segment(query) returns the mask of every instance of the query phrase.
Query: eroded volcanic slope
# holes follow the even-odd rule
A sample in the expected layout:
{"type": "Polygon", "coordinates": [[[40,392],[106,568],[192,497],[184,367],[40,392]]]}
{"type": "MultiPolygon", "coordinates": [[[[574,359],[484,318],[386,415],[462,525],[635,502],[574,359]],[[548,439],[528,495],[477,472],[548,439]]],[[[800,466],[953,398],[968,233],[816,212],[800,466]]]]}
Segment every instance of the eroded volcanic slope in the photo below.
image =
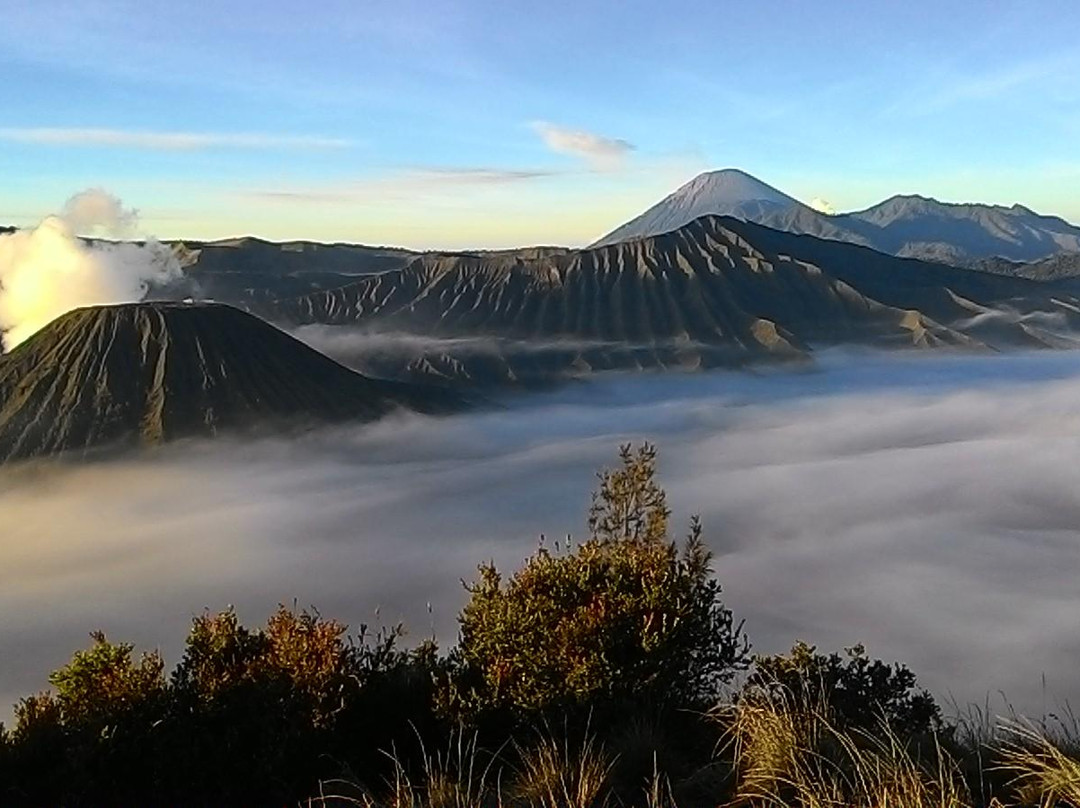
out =
{"type": "MultiPolygon", "coordinates": [[[[978,346],[986,343],[1049,344],[1037,330],[1018,322],[967,323],[1002,306],[1050,305],[1044,288],[1033,282],[891,257],[854,245],[788,234],[725,217],[703,217],[674,232],[596,248],[524,259],[515,255],[421,256],[402,269],[374,275],[336,289],[278,302],[271,316],[289,324],[353,325],[375,332],[399,332],[451,339],[493,339],[496,344],[534,346],[520,355],[487,354],[488,371],[512,377],[535,370],[541,344],[551,344],[541,370],[547,373],[605,368],[710,366],[771,357],[797,357],[822,344],[852,343],[885,346],[978,346]]],[[[470,376],[470,359],[452,344],[447,350],[428,349],[410,358],[403,375],[470,376]]],[[[391,374],[395,370],[384,355],[377,364],[357,364],[391,374]]]]}
{"type": "Polygon", "coordinates": [[[62,316],[0,359],[0,461],[61,453],[79,454],[98,446],[122,443],[154,444],[181,437],[215,434],[222,430],[352,419],[374,419],[398,407],[434,412],[453,405],[450,395],[440,391],[370,379],[351,371],[254,316],[221,304],[144,303],[79,309],[62,316]]]}

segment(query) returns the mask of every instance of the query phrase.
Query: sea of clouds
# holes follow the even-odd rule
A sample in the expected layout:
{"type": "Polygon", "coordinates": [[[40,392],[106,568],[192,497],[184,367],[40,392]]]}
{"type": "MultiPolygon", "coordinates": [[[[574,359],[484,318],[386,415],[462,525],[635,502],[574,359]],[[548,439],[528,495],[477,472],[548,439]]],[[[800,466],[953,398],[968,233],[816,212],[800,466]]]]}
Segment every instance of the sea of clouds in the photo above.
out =
{"type": "Polygon", "coordinates": [[[186,444],[132,459],[77,466],[38,465],[0,472],[0,703],[34,692],[99,627],[112,637],[162,649],[172,665],[193,614],[234,604],[245,621],[261,622],[278,603],[309,605],[354,625],[405,621],[413,641],[434,635],[446,646],[456,637],[455,617],[477,563],[489,559],[510,570],[535,549],[541,533],[549,544],[569,533],[581,538],[595,469],[613,462],[620,442],[652,439],[661,450],[661,472],[680,531],[690,513],[701,513],[726,597],[760,652],[782,651],[799,637],[831,651],[863,641],[872,655],[909,664],[939,697],[1002,704],[998,690],[1019,708],[1035,714],[1080,696],[1074,673],[1080,660],[1080,597],[1080,352],[991,356],[825,354],[811,370],[615,376],[569,386],[555,393],[509,398],[501,407],[444,418],[397,416],[372,425],[312,433],[300,439],[186,444]]]}

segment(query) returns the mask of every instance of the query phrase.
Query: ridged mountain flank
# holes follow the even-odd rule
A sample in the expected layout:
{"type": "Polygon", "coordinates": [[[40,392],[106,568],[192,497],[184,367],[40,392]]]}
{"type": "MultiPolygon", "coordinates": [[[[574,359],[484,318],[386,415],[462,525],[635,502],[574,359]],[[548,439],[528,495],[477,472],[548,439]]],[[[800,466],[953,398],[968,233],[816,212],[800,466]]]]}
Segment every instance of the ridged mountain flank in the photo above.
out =
{"type": "MultiPolygon", "coordinates": [[[[537,346],[548,345],[546,372],[623,368],[704,367],[767,358],[794,358],[821,344],[853,343],[886,346],[976,346],[990,338],[1039,345],[1040,337],[1015,324],[996,322],[992,331],[956,325],[990,311],[997,302],[1019,298],[1041,288],[1034,282],[886,256],[857,246],[779,232],[730,218],[703,217],[670,234],[526,260],[516,256],[421,256],[404,268],[360,279],[339,289],[315,293],[277,303],[271,316],[286,323],[357,326],[370,332],[419,334],[448,340],[445,351],[414,356],[412,369],[452,376],[470,372],[453,340],[472,338],[493,340],[507,378],[539,361],[537,346]],[[510,356],[513,347],[525,347],[527,356],[510,356]]],[[[357,366],[393,375],[402,370],[385,364],[357,366]]]]}
{"type": "Polygon", "coordinates": [[[155,444],[178,438],[215,434],[219,432],[352,419],[371,420],[400,407],[434,412],[452,405],[448,393],[366,378],[344,367],[256,317],[222,304],[143,303],[78,309],[65,314],[0,359],[0,461],[54,454],[81,454],[93,448],[113,444],[155,444]]]}

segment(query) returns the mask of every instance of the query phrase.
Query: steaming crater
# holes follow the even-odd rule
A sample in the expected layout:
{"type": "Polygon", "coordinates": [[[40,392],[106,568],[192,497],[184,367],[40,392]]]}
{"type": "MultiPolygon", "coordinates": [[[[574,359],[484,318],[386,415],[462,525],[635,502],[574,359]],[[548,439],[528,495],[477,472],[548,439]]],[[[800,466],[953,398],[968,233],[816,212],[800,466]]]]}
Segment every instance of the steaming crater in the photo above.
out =
{"type": "Polygon", "coordinates": [[[136,302],[144,299],[153,285],[166,284],[181,277],[181,268],[171,249],[152,239],[139,243],[88,242],[79,238],[79,234],[127,237],[134,233],[138,220],[138,211],[124,209],[120,200],[100,189],[91,189],[75,195],[66,202],[62,214],[46,217],[36,228],[0,234],[0,332],[4,350],[9,351],[56,318],[78,307],[136,302]]]}

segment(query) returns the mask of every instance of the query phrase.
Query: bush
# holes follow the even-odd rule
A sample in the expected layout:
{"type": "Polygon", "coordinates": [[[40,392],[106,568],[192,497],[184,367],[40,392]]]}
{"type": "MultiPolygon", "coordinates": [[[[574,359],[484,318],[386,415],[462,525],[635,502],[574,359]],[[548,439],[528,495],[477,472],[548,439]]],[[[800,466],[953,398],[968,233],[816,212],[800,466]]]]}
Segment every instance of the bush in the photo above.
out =
{"type": "Polygon", "coordinates": [[[507,581],[492,564],[482,565],[460,617],[460,644],[447,658],[431,643],[401,651],[399,628],[351,636],[344,625],[313,612],[280,607],[262,627],[245,628],[232,610],[195,617],[178,667],[166,678],[160,655],[109,642],[102,633],[49,678],[52,690],[20,701],[12,730],[0,729],[0,805],[288,805],[317,794],[320,781],[343,778],[361,805],[498,805],[505,792],[513,805],[554,806],[717,804],[736,799],[766,805],[970,805],[964,772],[984,797],[1009,791],[1008,776],[1016,777],[1022,799],[1076,802],[1078,762],[1070,745],[1032,734],[1018,736],[1012,746],[980,744],[966,773],[947,752],[958,745],[932,699],[906,667],[870,659],[860,645],[828,656],[801,642],[786,654],[757,657],[734,702],[716,708],[721,724],[702,717],[736,673],[750,666],[748,644],[721,597],[696,518],[681,548],[669,538],[670,511],[656,477],[656,451],[622,446],[618,467],[601,472],[588,517],[589,537],[581,544],[541,548],[507,581]],[[731,740],[732,759],[714,755],[722,732],[731,740]]]}
{"type": "Polygon", "coordinates": [[[620,450],[621,467],[602,472],[589,517],[590,539],[552,552],[543,546],[505,584],[494,564],[481,565],[478,580],[467,586],[471,598],[460,616],[461,633],[457,657],[460,669],[455,696],[466,717],[505,709],[523,716],[551,710],[598,709],[640,701],[671,703],[686,706],[708,704],[747,660],[748,644],[722,601],[720,584],[711,576],[710,560],[697,519],[692,520],[690,534],[681,551],[668,537],[668,512],[664,494],[655,481],[656,451],[647,443],[634,452],[628,444],[620,450]]]}
{"type": "Polygon", "coordinates": [[[388,766],[379,750],[415,739],[410,723],[427,729],[432,723],[432,673],[425,668],[434,655],[429,647],[413,653],[398,650],[400,627],[370,635],[363,626],[357,639],[349,638],[345,624],[323,618],[314,612],[279,607],[262,629],[250,630],[240,624],[233,610],[196,617],[172,681],[179,736],[175,744],[187,770],[199,772],[208,798],[270,804],[285,797],[297,800],[321,778],[336,777],[344,771],[367,773],[388,766]]]}
{"type": "Polygon", "coordinates": [[[843,731],[854,729],[874,731],[884,722],[890,732],[902,738],[923,737],[942,729],[940,709],[927,691],[918,689],[915,674],[899,663],[891,665],[868,657],[862,644],[845,649],[845,654],[818,654],[815,647],[799,641],[788,654],[755,657],[752,672],[743,688],[742,699],[752,699],[776,695],[793,711],[826,710],[828,722],[843,731]]]}
{"type": "Polygon", "coordinates": [[[49,677],[53,690],[22,700],[16,708],[16,723],[11,733],[0,733],[0,803],[7,805],[65,804],[213,805],[226,804],[275,805],[294,803],[310,795],[320,779],[351,773],[380,777],[392,765],[380,751],[399,744],[407,751],[419,730],[430,738],[437,730],[432,711],[435,650],[429,643],[412,653],[398,650],[399,629],[350,637],[344,625],[310,612],[279,608],[261,629],[244,628],[232,610],[195,617],[180,664],[166,680],[163,659],[155,652],[136,658],[131,644],[114,644],[94,633],[94,643],[49,677]]]}
{"type": "Polygon", "coordinates": [[[9,758],[23,781],[36,783],[34,797],[60,803],[62,795],[76,795],[71,801],[85,800],[92,804],[96,794],[106,793],[121,799],[143,793],[156,781],[153,767],[144,764],[159,738],[158,727],[167,712],[167,689],[162,658],[157,652],[145,653],[136,661],[131,644],[109,642],[102,632],[94,632],[92,647],[76,652],[69,663],[48,676],[54,689],[22,700],[15,708],[16,722],[11,734],[9,758]]]}

